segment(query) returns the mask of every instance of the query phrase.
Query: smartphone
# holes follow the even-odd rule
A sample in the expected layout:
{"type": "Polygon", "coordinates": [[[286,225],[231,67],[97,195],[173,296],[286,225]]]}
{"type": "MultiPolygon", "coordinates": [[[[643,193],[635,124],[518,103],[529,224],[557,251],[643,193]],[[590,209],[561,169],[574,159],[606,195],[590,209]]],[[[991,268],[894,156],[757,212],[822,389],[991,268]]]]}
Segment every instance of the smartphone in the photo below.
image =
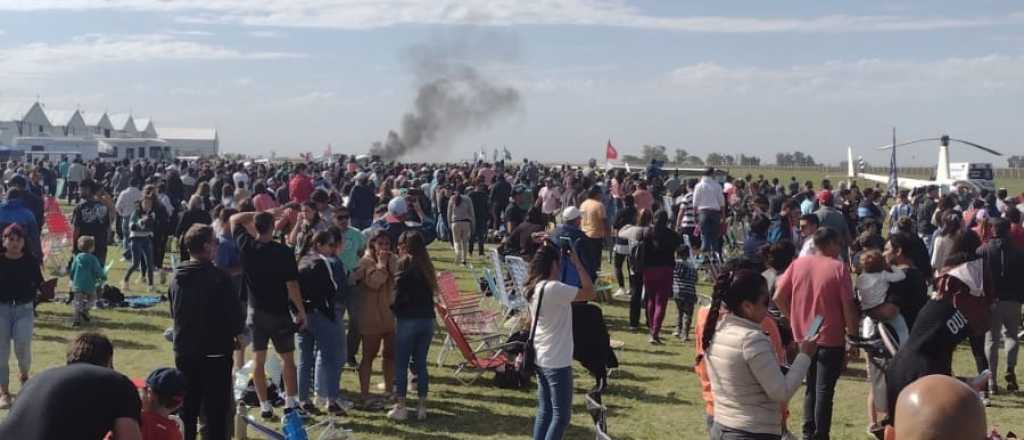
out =
{"type": "Polygon", "coordinates": [[[559,247],[561,251],[564,256],[568,256],[571,252],[572,248],[572,240],[568,237],[559,237],[559,247]]]}
{"type": "Polygon", "coordinates": [[[804,339],[807,340],[812,340],[816,339],[820,332],[824,319],[822,315],[817,315],[812,323],[808,329],[804,339]]]}

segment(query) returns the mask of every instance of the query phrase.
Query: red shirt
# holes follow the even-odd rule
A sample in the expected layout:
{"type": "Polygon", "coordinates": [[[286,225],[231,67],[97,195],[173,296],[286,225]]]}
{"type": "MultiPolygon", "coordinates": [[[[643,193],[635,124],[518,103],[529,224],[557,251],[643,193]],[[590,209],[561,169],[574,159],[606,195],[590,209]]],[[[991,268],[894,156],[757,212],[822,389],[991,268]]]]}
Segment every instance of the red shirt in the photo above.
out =
{"type": "MultiPolygon", "coordinates": [[[[141,416],[141,432],[143,440],[182,440],[183,438],[179,425],[175,421],[152,412],[146,411],[142,411],[141,416]]],[[[113,437],[113,433],[108,433],[104,440],[111,440],[113,437]]]]}
{"type": "Polygon", "coordinates": [[[824,347],[845,347],[845,320],[843,312],[844,304],[853,304],[852,283],[849,271],[845,264],[836,259],[820,255],[810,255],[797,258],[776,282],[776,298],[787,298],[789,302],[788,314],[791,324],[794,340],[799,341],[805,338],[806,332],[817,315],[822,315],[824,319],[818,340],[818,345],[824,347]]]}
{"type": "Polygon", "coordinates": [[[301,204],[309,200],[314,188],[312,181],[309,177],[303,174],[295,174],[289,182],[289,194],[292,199],[290,200],[301,204]]]}

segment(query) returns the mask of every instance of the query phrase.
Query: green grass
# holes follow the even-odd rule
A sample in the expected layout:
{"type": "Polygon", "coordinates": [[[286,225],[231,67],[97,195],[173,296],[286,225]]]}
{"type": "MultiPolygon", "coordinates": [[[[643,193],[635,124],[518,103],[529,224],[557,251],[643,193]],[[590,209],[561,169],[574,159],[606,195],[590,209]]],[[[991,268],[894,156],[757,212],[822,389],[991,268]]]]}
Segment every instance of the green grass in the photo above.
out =
{"type": "MultiPolygon", "coordinates": [[[[692,372],[694,353],[692,343],[684,344],[669,337],[665,346],[648,346],[645,334],[628,332],[628,303],[620,301],[602,305],[613,338],[626,342],[620,357],[621,367],[612,378],[605,400],[610,409],[609,427],[613,438],[629,440],[674,439],[706,439],[703,424],[703,407],[698,380],[692,372]]],[[[454,439],[521,439],[529,437],[536,405],[534,389],[519,391],[491,387],[489,374],[472,386],[463,386],[452,376],[452,366],[461,359],[458,353],[451,353],[444,369],[434,363],[443,338],[443,330],[439,330],[430,354],[431,398],[428,421],[389,422],[383,412],[354,411],[342,422],[355,431],[358,439],[418,439],[431,440],[454,439]]],[[[81,330],[96,330],[107,334],[115,343],[115,368],[131,377],[142,377],[154,368],[173,365],[172,346],[162,338],[162,331],[170,325],[166,302],[146,310],[96,310],[92,323],[80,330],[69,327],[70,306],[49,302],[40,306],[33,343],[33,373],[63,364],[66,342],[81,330]]],[[[864,362],[852,363],[839,383],[835,401],[833,439],[865,438],[867,385],[864,378],[864,362]]],[[[474,291],[477,272],[486,262],[474,257],[475,270],[454,265],[452,252],[442,244],[433,244],[430,249],[438,270],[453,271],[465,292],[474,291]]],[[[581,396],[593,383],[582,367],[575,366],[576,394],[572,424],[566,439],[593,439],[581,396]]],[[[999,395],[988,412],[989,424],[1019,431],[1024,427],[1018,420],[1024,397],[999,395]]],[[[970,375],[974,373],[973,361],[965,344],[955,355],[956,373],[970,375]]],[[[790,428],[798,432],[802,413],[802,391],[791,402],[790,428]]],[[[359,387],[355,371],[346,369],[343,374],[343,391],[351,397],[359,387]]],[[[119,280],[125,268],[124,262],[117,262],[112,270],[111,279],[119,280]]],[[[674,322],[675,313],[672,309],[665,322],[674,322]]],[[[378,364],[373,383],[381,381],[378,364]]],[[[116,259],[119,254],[112,247],[109,258],[116,259]]],[[[66,291],[67,281],[62,279],[60,291],[66,291]]],[[[710,289],[703,284],[700,288],[705,295],[710,289]]]]}

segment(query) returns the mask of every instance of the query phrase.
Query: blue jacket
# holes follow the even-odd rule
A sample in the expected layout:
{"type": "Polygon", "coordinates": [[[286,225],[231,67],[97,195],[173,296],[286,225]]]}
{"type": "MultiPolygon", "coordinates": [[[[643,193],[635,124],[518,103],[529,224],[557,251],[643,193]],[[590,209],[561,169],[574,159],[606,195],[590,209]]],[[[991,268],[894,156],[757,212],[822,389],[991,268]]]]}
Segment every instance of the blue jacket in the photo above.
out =
{"type": "Polygon", "coordinates": [[[25,205],[23,201],[19,199],[15,199],[0,203],[0,228],[6,228],[7,225],[14,224],[18,224],[25,229],[28,237],[26,241],[26,250],[38,259],[42,258],[40,238],[40,228],[35,216],[25,205]]]}
{"type": "Polygon", "coordinates": [[[74,258],[69,272],[73,287],[73,292],[88,293],[96,293],[100,281],[106,279],[106,274],[104,269],[98,258],[93,254],[86,252],[79,252],[74,258]]]}
{"type": "Polygon", "coordinates": [[[351,189],[347,206],[353,219],[371,220],[376,201],[375,197],[369,187],[365,185],[361,185],[357,184],[351,189]]]}

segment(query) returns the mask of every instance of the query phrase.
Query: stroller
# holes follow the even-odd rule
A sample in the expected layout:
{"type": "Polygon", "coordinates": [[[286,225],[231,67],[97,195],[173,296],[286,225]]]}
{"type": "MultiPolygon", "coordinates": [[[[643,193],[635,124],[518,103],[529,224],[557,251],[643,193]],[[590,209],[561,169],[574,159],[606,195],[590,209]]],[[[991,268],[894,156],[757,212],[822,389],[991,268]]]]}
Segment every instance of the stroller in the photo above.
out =
{"type": "MultiPolygon", "coordinates": [[[[883,322],[876,322],[873,328],[874,332],[867,337],[856,336],[848,336],[848,341],[850,345],[864,351],[867,355],[869,364],[874,367],[876,374],[869,374],[874,408],[889,408],[887,390],[886,373],[899,349],[900,342],[893,331],[883,322]]],[[[871,430],[877,436],[882,433],[871,430]]]]}

